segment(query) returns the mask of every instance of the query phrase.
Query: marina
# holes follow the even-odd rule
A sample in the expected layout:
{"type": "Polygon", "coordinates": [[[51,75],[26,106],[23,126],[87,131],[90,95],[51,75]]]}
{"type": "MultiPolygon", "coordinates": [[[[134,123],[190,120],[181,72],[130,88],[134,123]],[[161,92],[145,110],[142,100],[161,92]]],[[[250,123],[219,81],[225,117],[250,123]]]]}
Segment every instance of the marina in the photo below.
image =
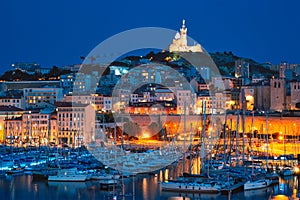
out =
{"type": "Polygon", "coordinates": [[[1,188],[1,196],[5,199],[19,199],[28,198],[49,199],[77,199],[81,198],[90,199],[112,199],[115,195],[118,199],[148,199],[150,200],[163,199],[168,200],[173,198],[198,199],[225,200],[229,199],[229,194],[231,199],[244,199],[249,200],[254,198],[258,200],[271,199],[277,196],[288,197],[295,199],[299,198],[299,178],[295,176],[291,176],[287,178],[279,178],[279,184],[256,190],[237,191],[230,194],[217,193],[217,194],[198,193],[166,191],[162,190],[159,182],[165,178],[162,177],[173,173],[176,169],[171,170],[163,170],[155,175],[136,175],[134,182],[134,198],[133,197],[133,193],[132,178],[125,178],[124,181],[125,189],[124,187],[125,194],[122,196],[122,189],[119,184],[107,189],[102,187],[99,182],[90,180],[85,182],[51,182],[40,180],[33,180],[32,176],[26,174],[14,176],[5,176],[0,179],[1,188]]]}
{"type": "MultiPolygon", "coordinates": [[[[71,149],[52,148],[46,150],[36,148],[32,148],[28,151],[14,150],[10,152],[11,147],[2,147],[3,152],[8,152],[5,154],[1,154],[1,183],[4,188],[9,186],[11,182],[17,183],[12,187],[24,187],[17,181],[26,181],[27,187],[42,187],[50,192],[52,190],[57,190],[59,194],[66,196],[66,199],[73,198],[74,193],[88,195],[92,195],[91,199],[95,199],[99,196],[103,199],[150,199],[168,199],[174,196],[195,199],[199,198],[204,199],[226,199],[241,196],[245,199],[250,199],[255,195],[259,195],[261,190],[261,199],[267,199],[280,194],[297,196],[299,192],[298,186],[297,165],[297,160],[293,159],[289,159],[283,162],[277,162],[271,159],[266,161],[264,157],[256,157],[255,159],[245,162],[245,165],[241,165],[231,166],[224,161],[222,153],[218,159],[205,160],[202,165],[200,154],[196,152],[192,154],[186,153],[186,158],[182,157],[171,164],[158,170],[145,172],[140,174],[125,173],[119,171],[104,165],[100,162],[89,152],[85,148],[71,149]],[[287,181],[293,182],[293,193],[286,191],[291,185],[286,186],[287,181]],[[154,196],[140,195],[141,190],[154,196]],[[288,167],[287,162],[292,166],[288,167]],[[13,159],[8,162],[8,158],[13,159]]],[[[36,195],[34,191],[25,195],[36,195]]],[[[17,195],[12,193],[7,193],[8,198],[12,195],[17,195]]],[[[134,169],[138,166],[128,166],[129,168],[134,169]]],[[[41,197],[38,199],[48,199],[48,197],[41,197]]],[[[53,199],[59,199],[61,196],[57,196],[53,199]]],[[[146,165],[141,163],[139,167],[146,165]]],[[[142,147],[146,149],[147,145],[142,147]]]]}

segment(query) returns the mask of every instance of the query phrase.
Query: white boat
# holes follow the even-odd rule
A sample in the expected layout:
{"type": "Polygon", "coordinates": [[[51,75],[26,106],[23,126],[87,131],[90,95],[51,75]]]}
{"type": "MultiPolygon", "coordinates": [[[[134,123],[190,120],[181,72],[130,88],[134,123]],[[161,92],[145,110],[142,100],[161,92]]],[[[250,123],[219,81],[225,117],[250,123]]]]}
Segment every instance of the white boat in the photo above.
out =
{"type": "Polygon", "coordinates": [[[218,193],[221,191],[221,187],[217,185],[208,183],[199,183],[181,182],[165,182],[161,183],[162,190],[176,191],[180,192],[182,191],[187,192],[206,193],[218,193]]]}
{"type": "Polygon", "coordinates": [[[78,173],[77,169],[76,168],[73,168],[69,169],[62,169],[58,170],[57,175],[54,175],[48,176],[48,181],[59,181],[66,182],[70,181],[75,182],[86,181],[87,179],[87,174],[82,174],[78,173]]]}
{"type": "Polygon", "coordinates": [[[120,175],[105,174],[93,174],[91,177],[91,179],[98,180],[108,180],[119,179],[120,177],[120,175]]]}
{"type": "Polygon", "coordinates": [[[261,179],[252,181],[251,180],[246,182],[244,185],[244,190],[252,190],[257,189],[264,188],[268,187],[271,183],[271,181],[267,179],[261,179]]]}

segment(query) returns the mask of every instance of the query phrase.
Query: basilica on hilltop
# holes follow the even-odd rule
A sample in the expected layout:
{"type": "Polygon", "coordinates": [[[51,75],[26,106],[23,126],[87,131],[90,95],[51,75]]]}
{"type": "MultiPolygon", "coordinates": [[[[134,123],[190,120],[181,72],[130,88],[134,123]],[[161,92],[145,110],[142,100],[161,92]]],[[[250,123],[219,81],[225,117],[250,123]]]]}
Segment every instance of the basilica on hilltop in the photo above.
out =
{"type": "Polygon", "coordinates": [[[200,44],[197,44],[193,46],[188,46],[187,41],[187,29],[185,25],[185,20],[182,21],[182,26],[180,30],[180,32],[181,33],[177,32],[173,40],[172,44],[169,45],[169,51],[172,52],[203,52],[202,48],[200,44]]]}

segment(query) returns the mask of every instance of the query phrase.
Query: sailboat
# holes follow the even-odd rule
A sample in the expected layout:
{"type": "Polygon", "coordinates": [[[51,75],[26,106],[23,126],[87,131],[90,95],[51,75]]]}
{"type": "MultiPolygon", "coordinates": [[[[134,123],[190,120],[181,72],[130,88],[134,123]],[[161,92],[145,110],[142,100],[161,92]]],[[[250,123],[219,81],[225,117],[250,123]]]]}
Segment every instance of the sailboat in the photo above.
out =
{"type": "MultiPolygon", "coordinates": [[[[286,163],[286,159],[284,159],[284,167],[280,170],[279,174],[282,176],[292,176],[294,173],[292,168],[287,166],[286,163]]],[[[284,154],[286,157],[286,147],[285,143],[286,135],[286,128],[285,126],[284,140],[283,138],[284,150],[284,154]]]]}
{"type": "MultiPolygon", "coordinates": [[[[252,170],[251,179],[246,182],[244,186],[244,190],[249,190],[265,188],[271,185],[272,181],[264,176],[260,177],[256,179],[254,178],[256,177],[254,173],[254,166],[252,162],[252,170]]],[[[266,114],[266,132],[267,150],[266,155],[267,157],[266,166],[268,169],[268,114],[266,114]]],[[[253,160],[252,161],[253,163],[253,160]]]]}
{"type": "MultiPolygon", "coordinates": [[[[184,180],[161,182],[161,186],[163,190],[181,192],[205,193],[208,193],[217,194],[221,192],[221,186],[217,184],[217,182],[210,181],[198,182],[197,183],[196,179],[192,179],[190,180],[184,180]]],[[[206,104],[205,100],[203,103],[204,117],[204,126],[202,130],[201,139],[201,149],[200,156],[202,161],[204,160],[205,154],[205,139],[206,119],[206,112],[205,107],[206,109],[205,102],[206,104]]],[[[189,174],[191,179],[193,177],[198,177],[198,175],[195,175],[189,174]]],[[[209,176],[209,167],[207,173],[208,178],[209,176]]],[[[202,166],[202,170],[205,170],[203,164],[202,166]]],[[[190,141],[191,143],[191,139],[190,137],[190,141]]],[[[186,141],[186,136],[185,139],[186,141]]],[[[185,148],[185,143],[184,146],[185,148]]],[[[182,173],[185,174],[187,173],[182,173]]]]}

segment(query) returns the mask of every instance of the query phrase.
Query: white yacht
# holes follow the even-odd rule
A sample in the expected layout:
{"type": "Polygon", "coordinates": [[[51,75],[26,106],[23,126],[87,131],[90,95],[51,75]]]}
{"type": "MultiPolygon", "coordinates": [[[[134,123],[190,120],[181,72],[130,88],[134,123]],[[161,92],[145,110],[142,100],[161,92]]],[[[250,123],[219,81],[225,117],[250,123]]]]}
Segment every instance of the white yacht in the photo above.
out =
{"type": "Polygon", "coordinates": [[[86,175],[88,174],[82,174],[78,173],[77,169],[75,168],[71,168],[69,169],[62,169],[58,170],[57,175],[54,175],[48,176],[48,181],[59,181],[66,182],[70,181],[75,182],[86,181],[88,176],[86,175]]]}
{"type": "Polygon", "coordinates": [[[103,173],[97,173],[99,174],[95,173],[97,174],[92,174],[91,179],[98,180],[114,180],[114,179],[116,180],[120,178],[120,175],[116,175],[103,173]]]}
{"type": "Polygon", "coordinates": [[[250,190],[264,188],[268,187],[271,183],[271,181],[267,179],[258,179],[260,180],[256,180],[252,181],[250,180],[246,182],[244,186],[244,190],[250,190]]]}
{"type": "Polygon", "coordinates": [[[182,182],[163,182],[162,181],[161,186],[163,190],[178,191],[178,192],[183,191],[188,192],[207,193],[218,193],[221,191],[221,187],[217,185],[208,183],[200,183],[182,182]]]}

